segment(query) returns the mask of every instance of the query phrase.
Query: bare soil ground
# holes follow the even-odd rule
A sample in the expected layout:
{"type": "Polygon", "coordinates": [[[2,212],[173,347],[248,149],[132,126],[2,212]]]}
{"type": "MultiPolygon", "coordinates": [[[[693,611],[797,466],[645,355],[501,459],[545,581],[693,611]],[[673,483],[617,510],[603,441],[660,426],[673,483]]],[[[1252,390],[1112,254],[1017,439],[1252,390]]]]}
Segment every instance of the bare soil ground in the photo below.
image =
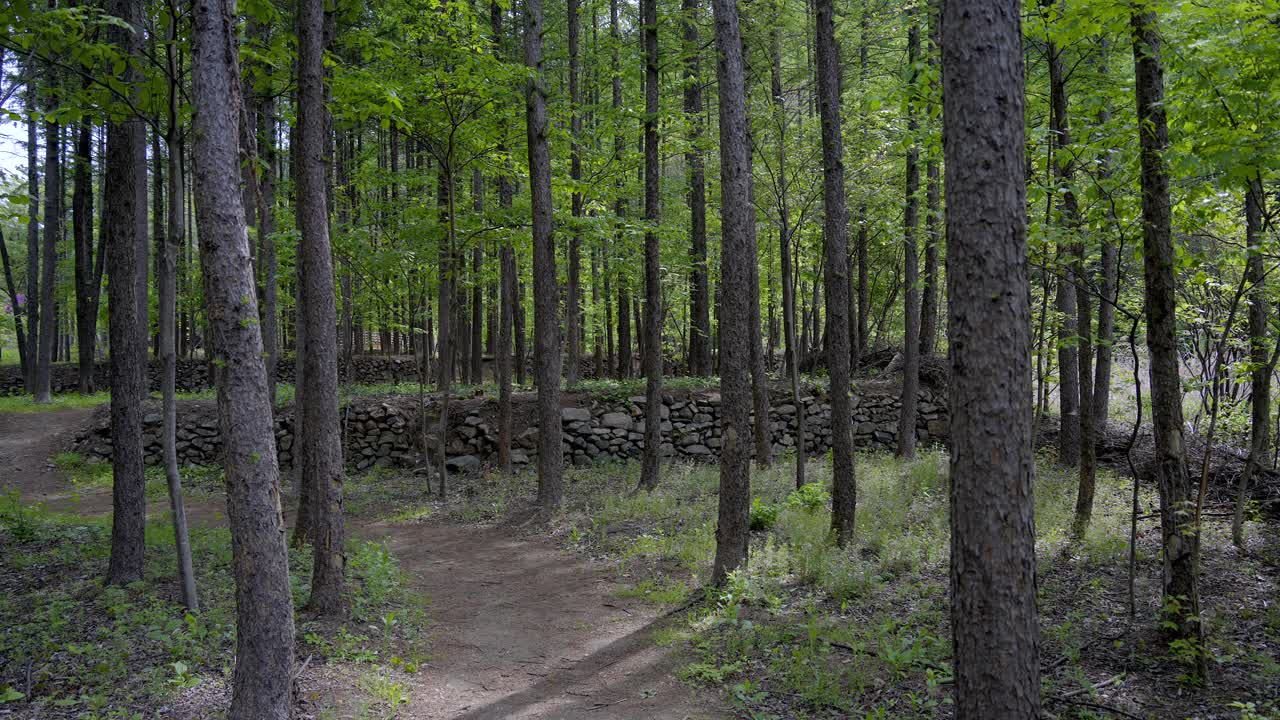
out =
{"type": "MultiPolygon", "coordinates": [[[[392,523],[371,517],[348,523],[352,534],[386,543],[417,591],[426,596],[432,629],[432,655],[427,665],[408,677],[407,702],[394,711],[394,717],[415,719],[556,718],[620,719],[625,718],[730,718],[721,699],[705,696],[674,678],[678,660],[653,644],[649,633],[663,620],[660,607],[616,597],[621,586],[611,579],[607,565],[561,550],[553,540],[533,530],[431,522],[392,523]]],[[[51,462],[92,412],[87,409],[24,415],[0,415],[0,489],[17,489],[24,503],[42,502],[54,509],[85,514],[110,513],[110,490],[75,488],[51,462]]],[[[351,668],[309,663],[299,680],[299,716],[342,718],[363,716],[354,686],[357,672],[351,668]]],[[[163,712],[172,717],[216,717],[227,699],[224,686],[189,689],[163,712]]],[[[222,508],[214,501],[196,501],[188,505],[194,523],[223,523],[222,508]]],[[[167,512],[162,503],[152,503],[151,508],[167,512]]]]}

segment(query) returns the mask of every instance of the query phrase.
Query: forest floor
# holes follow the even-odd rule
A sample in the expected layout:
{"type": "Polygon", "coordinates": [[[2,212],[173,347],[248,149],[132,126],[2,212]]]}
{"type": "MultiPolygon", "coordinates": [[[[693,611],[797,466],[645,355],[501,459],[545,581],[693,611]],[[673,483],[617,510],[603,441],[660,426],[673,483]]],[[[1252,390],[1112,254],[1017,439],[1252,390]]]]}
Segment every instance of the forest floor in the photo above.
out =
{"type": "MultiPolygon", "coordinates": [[[[794,463],[785,460],[752,473],[752,561],[721,590],[704,594],[714,551],[717,474],[715,466],[665,465],[658,491],[636,494],[637,464],[567,469],[565,506],[547,522],[529,522],[527,506],[534,480],[485,474],[451,479],[451,497],[443,502],[421,476],[405,470],[381,470],[349,476],[345,492],[353,605],[351,622],[337,625],[299,615],[299,716],[310,718],[827,718],[940,720],[951,717],[948,579],[947,457],[926,449],[910,462],[872,453],[858,456],[857,542],[846,551],[829,543],[829,460],[821,457],[806,466],[811,485],[794,491],[794,463]]],[[[229,545],[221,514],[221,478],[217,468],[185,468],[204,609],[198,618],[182,618],[173,602],[172,555],[163,478],[149,471],[148,589],[102,590],[110,469],[59,451],[87,411],[68,410],[20,417],[0,415],[0,468],[15,468],[21,495],[0,506],[0,560],[0,717],[131,717],[120,708],[149,717],[204,718],[227,703],[231,635],[229,545]],[[59,697],[69,707],[5,700],[6,692],[59,697]],[[46,669],[10,659],[15,649],[45,658],[46,669]]],[[[1193,648],[1169,645],[1159,634],[1160,535],[1153,489],[1140,488],[1133,620],[1129,618],[1128,544],[1132,483],[1106,470],[1100,474],[1092,525],[1082,540],[1070,536],[1077,478],[1046,455],[1039,458],[1035,494],[1043,692],[1046,719],[1280,719],[1280,524],[1259,515],[1247,522],[1245,548],[1231,546],[1226,507],[1207,507],[1202,556],[1202,604],[1211,682],[1201,684],[1188,673],[1193,648]]],[[[296,601],[305,600],[310,557],[297,549],[291,558],[296,601]]]]}
{"type": "MultiPolygon", "coordinates": [[[[540,526],[482,524],[448,513],[412,512],[388,494],[359,491],[381,483],[357,482],[348,509],[348,531],[358,542],[349,557],[354,589],[352,622],[339,625],[298,616],[298,716],[306,718],[604,718],[727,718],[717,694],[678,681],[679,653],[654,644],[651,633],[665,622],[663,607],[620,596],[624,589],[607,564],[564,548],[540,526]]],[[[0,528],[4,600],[0,600],[0,717],[217,717],[228,702],[230,611],[224,586],[229,577],[220,479],[198,471],[186,472],[189,517],[205,609],[199,618],[185,619],[169,588],[152,593],[136,587],[115,595],[99,585],[111,500],[108,468],[61,452],[92,411],[74,408],[37,414],[0,414],[0,488],[10,492],[0,528]],[[110,654],[139,634],[172,636],[149,650],[110,654]],[[132,625],[108,619],[125,614],[145,617],[132,625]],[[81,623],[95,632],[74,634],[81,623]]],[[[163,480],[151,470],[148,480],[148,583],[168,585],[171,537],[163,480]]],[[[295,599],[304,587],[309,557],[293,552],[295,599]]]]}

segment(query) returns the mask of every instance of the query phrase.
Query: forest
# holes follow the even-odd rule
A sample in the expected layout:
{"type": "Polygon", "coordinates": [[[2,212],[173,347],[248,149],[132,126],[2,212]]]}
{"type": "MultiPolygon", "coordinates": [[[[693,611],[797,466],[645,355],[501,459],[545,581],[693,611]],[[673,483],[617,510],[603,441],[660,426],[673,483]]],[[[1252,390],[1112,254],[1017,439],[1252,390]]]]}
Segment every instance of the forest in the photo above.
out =
{"type": "Polygon", "coordinates": [[[684,718],[1280,720],[1280,405],[1274,385],[1280,348],[1280,0],[489,0],[3,0],[0,24],[0,717],[29,719],[684,718]]]}

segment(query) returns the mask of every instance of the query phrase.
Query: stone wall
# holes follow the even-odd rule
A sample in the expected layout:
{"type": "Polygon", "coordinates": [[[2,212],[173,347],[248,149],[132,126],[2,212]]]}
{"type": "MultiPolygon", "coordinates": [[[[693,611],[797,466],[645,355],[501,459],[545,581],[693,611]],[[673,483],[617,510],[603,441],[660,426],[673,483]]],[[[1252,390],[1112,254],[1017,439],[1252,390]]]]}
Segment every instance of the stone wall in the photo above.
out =
{"type": "MultiPolygon", "coordinates": [[[[395,382],[413,382],[418,378],[414,358],[370,355],[353,357],[350,375],[356,384],[377,384],[395,382]]],[[[199,392],[209,388],[208,363],[197,359],[182,359],[177,362],[175,384],[178,392],[187,393],[199,392]]],[[[59,362],[52,367],[51,378],[52,391],[56,394],[78,391],[78,365],[59,362]]],[[[24,395],[24,381],[18,366],[5,366],[0,369],[0,395],[24,395]]],[[[278,363],[276,376],[279,382],[292,383],[295,377],[294,358],[285,356],[278,363]]],[[[110,362],[98,362],[94,368],[95,387],[105,389],[109,384],[110,362]]],[[[160,362],[153,360],[147,365],[150,390],[159,393],[160,362]]],[[[340,379],[347,380],[346,367],[339,366],[340,379]]]]}
{"type": "MultiPolygon", "coordinates": [[[[436,461],[439,407],[433,398],[426,403],[427,431],[422,433],[416,399],[407,396],[357,399],[342,409],[346,458],[355,469],[418,465],[424,443],[429,457],[436,461]]],[[[561,409],[564,460],[580,466],[640,457],[646,421],[643,398],[565,397],[575,403],[561,409]]],[[[659,453],[665,457],[690,461],[716,461],[720,444],[720,395],[715,391],[671,393],[664,396],[660,422],[664,440],[659,453]]],[[[496,403],[481,399],[453,400],[446,451],[448,468],[457,472],[473,472],[496,462],[496,403]]],[[[890,450],[895,447],[899,405],[897,388],[878,386],[855,393],[853,414],[856,447],[890,450]]],[[[210,401],[185,401],[179,404],[178,455],[182,464],[217,464],[222,450],[215,405],[210,401]]],[[[917,436],[922,443],[945,442],[948,420],[944,400],[927,388],[920,390],[917,436]]],[[[825,453],[830,447],[830,407],[823,397],[811,395],[802,400],[807,422],[806,447],[809,453],[825,453]]],[[[775,395],[769,414],[775,453],[795,449],[798,408],[787,395],[775,395]]],[[[76,450],[105,459],[111,455],[108,410],[103,406],[75,442],[76,450]]],[[[282,466],[290,466],[293,459],[293,410],[288,406],[276,414],[276,438],[282,466]]],[[[536,452],[538,429],[518,422],[513,430],[513,463],[527,465],[536,452]]],[[[144,441],[148,463],[160,462],[159,430],[161,419],[158,403],[146,407],[144,441]]],[[[513,415],[517,418],[534,418],[534,394],[517,395],[513,415]]]]}

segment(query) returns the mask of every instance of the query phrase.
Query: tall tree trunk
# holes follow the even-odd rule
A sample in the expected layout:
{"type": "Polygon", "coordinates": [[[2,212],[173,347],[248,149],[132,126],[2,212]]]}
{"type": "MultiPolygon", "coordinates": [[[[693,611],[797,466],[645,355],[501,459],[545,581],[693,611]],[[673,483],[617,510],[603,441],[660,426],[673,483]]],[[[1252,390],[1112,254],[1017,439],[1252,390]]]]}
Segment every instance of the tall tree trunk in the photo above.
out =
{"type": "Polygon", "coordinates": [[[911,69],[908,82],[907,115],[907,129],[911,143],[906,159],[906,199],[904,217],[904,313],[903,374],[897,435],[896,456],[906,458],[914,457],[916,438],[917,399],[919,386],[920,324],[920,291],[918,285],[918,250],[917,243],[918,221],[919,160],[918,121],[916,112],[918,73],[915,69],[920,47],[918,24],[913,18],[908,37],[908,62],[911,69]]]}
{"type": "MultiPolygon", "coordinates": [[[[135,282],[139,264],[146,265],[146,255],[139,255],[138,226],[145,228],[146,202],[139,202],[139,186],[145,184],[145,156],[146,126],[140,118],[130,117],[107,125],[103,220],[108,269],[111,280],[108,287],[110,350],[111,417],[113,489],[112,542],[107,577],[108,584],[125,585],[142,579],[145,542],[145,493],[143,472],[142,405],[146,395],[146,346],[135,282]]],[[[106,10],[134,28],[112,26],[108,31],[108,40],[116,43],[126,55],[139,56],[143,7],[140,0],[109,0],[106,10]]],[[[126,83],[138,80],[131,66],[123,78],[126,83]]]]}
{"type": "Polygon", "coordinates": [[[218,395],[219,418],[224,446],[228,512],[236,573],[237,641],[230,720],[287,720],[291,716],[294,639],[293,611],[279,492],[279,473],[248,241],[238,184],[239,92],[234,4],[219,0],[194,4],[192,42],[195,109],[195,189],[205,294],[209,310],[211,350],[221,368],[218,395]]]}
{"type": "MultiPolygon", "coordinates": [[[[57,245],[62,233],[61,125],[56,122],[45,121],[45,152],[43,236],[41,264],[39,337],[35,376],[34,400],[38,403],[51,402],[51,373],[57,335],[54,297],[57,278],[57,245]]],[[[57,108],[58,101],[52,91],[47,96],[47,111],[51,113],[57,108]]],[[[35,256],[31,256],[28,262],[35,262],[35,256]]]]}
{"type": "Polygon", "coordinates": [[[1015,0],[948,0],[944,5],[942,26],[943,118],[947,205],[948,330],[951,365],[951,587],[956,719],[961,720],[1022,720],[1039,716],[1041,692],[1038,657],[1033,486],[1034,466],[1031,402],[1029,276],[1026,237],[1024,157],[1024,84],[1019,2],[1015,0]]]}
{"type": "Polygon", "coordinates": [[[559,507],[563,494],[561,437],[562,433],[559,402],[561,366],[558,292],[552,214],[551,171],[548,144],[548,127],[543,59],[543,0],[525,0],[525,62],[531,72],[526,85],[527,129],[533,239],[535,326],[535,361],[538,396],[539,437],[538,480],[538,505],[547,510],[559,507]]]}
{"type": "MultiPolygon", "coordinates": [[[[852,367],[856,369],[868,348],[870,305],[869,252],[869,219],[866,199],[861,199],[858,209],[858,230],[856,243],[857,267],[857,309],[856,313],[857,331],[854,337],[855,346],[852,350],[852,367]]],[[[870,20],[871,4],[864,4],[860,18],[859,71],[859,87],[865,97],[869,96],[867,84],[869,68],[870,20]]],[[[869,109],[864,106],[861,121],[862,150],[866,152],[869,142],[869,109]]]]}
{"type": "Polygon", "coordinates": [[[796,314],[791,244],[793,231],[790,221],[789,188],[786,170],[787,117],[781,81],[781,32],[776,23],[771,36],[771,91],[778,132],[777,182],[778,190],[780,275],[782,275],[783,323],[786,360],[784,364],[790,383],[792,403],[796,410],[796,436],[795,484],[798,489],[805,484],[807,432],[804,405],[800,398],[799,361],[795,327],[796,314]]]}
{"type": "MultiPolygon", "coordinates": [[[[1078,537],[1082,536],[1090,522],[1095,491],[1096,465],[1096,451],[1094,443],[1092,343],[1092,311],[1087,282],[1083,239],[1079,237],[1079,211],[1073,188],[1074,160],[1072,156],[1066,78],[1061,49],[1051,40],[1046,44],[1049,57],[1051,128],[1057,153],[1053,167],[1058,191],[1052,194],[1059,198],[1060,222],[1069,239],[1069,278],[1060,284],[1060,299],[1065,295],[1074,295],[1074,308],[1061,307],[1066,316],[1075,315],[1075,348],[1067,348],[1077,374],[1074,393],[1078,410],[1075,456],[1067,455],[1068,462],[1078,458],[1079,478],[1073,533],[1078,537]]],[[[1064,374],[1072,370],[1071,364],[1063,364],[1060,369],[1064,373],[1062,388],[1064,400],[1062,422],[1064,426],[1073,420],[1066,412],[1066,398],[1073,394],[1064,374]]]]}
{"type": "Polygon", "coordinates": [[[99,286],[94,270],[92,164],[92,125],[82,120],[78,125],[72,195],[72,219],[74,246],[76,313],[79,391],[84,395],[94,392],[94,368],[96,349],[97,305],[99,286]]]}
{"type": "Polygon", "coordinates": [[[580,25],[580,0],[568,0],[567,7],[568,48],[569,56],[568,78],[570,102],[570,176],[573,187],[571,194],[571,204],[572,228],[567,249],[567,282],[564,308],[568,367],[565,372],[565,385],[572,386],[578,384],[580,377],[581,329],[581,289],[580,276],[581,250],[580,219],[583,214],[583,196],[580,189],[582,174],[581,142],[582,128],[579,45],[580,25]]]}
{"type": "Polygon", "coordinates": [[[1261,180],[1250,180],[1245,198],[1247,260],[1246,265],[1247,281],[1250,285],[1248,317],[1248,331],[1250,343],[1250,453],[1244,470],[1241,474],[1232,525],[1232,535],[1234,546],[1243,547],[1243,520],[1249,485],[1253,475],[1261,467],[1270,450],[1270,394],[1272,363],[1268,356],[1268,343],[1267,339],[1269,308],[1265,282],[1264,259],[1261,250],[1263,225],[1262,188],[1261,180]]]}
{"type": "Polygon", "coordinates": [[[641,473],[639,487],[652,491],[659,483],[659,454],[661,442],[662,375],[663,371],[662,331],[664,320],[662,297],[659,237],[658,233],[660,192],[659,143],[658,131],[659,93],[657,18],[657,0],[641,0],[641,15],[645,68],[644,163],[645,224],[645,325],[644,362],[646,377],[646,421],[641,473]]]}
{"type": "MultiPolygon", "coordinates": [[[[1113,206],[1108,206],[1107,215],[1112,227],[1108,231],[1100,234],[1101,274],[1100,300],[1098,308],[1095,378],[1093,384],[1094,392],[1093,413],[1095,424],[1095,438],[1101,438],[1106,430],[1109,412],[1116,305],[1118,301],[1118,282],[1120,261],[1118,249],[1110,233],[1119,229],[1113,206]]],[[[1111,178],[1112,173],[1109,150],[1103,152],[1098,159],[1096,172],[1101,179],[1111,178]]],[[[1098,126],[1105,126],[1111,118],[1109,107],[1105,105],[1098,113],[1098,126]]],[[[1100,67],[1100,74],[1106,76],[1106,65],[1100,67]]],[[[1102,43],[1103,53],[1104,58],[1106,45],[1102,43]]]]}
{"type": "MultiPolygon", "coordinates": [[[[469,344],[470,374],[473,384],[483,384],[483,353],[482,340],[484,325],[484,307],[483,298],[484,284],[481,280],[483,265],[483,252],[481,243],[478,239],[472,241],[471,260],[471,298],[470,309],[471,315],[469,344]]],[[[473,171],[473,207],[478,217],[483,217],[483,176],[478,168],[473,171]]]]}
{"type": "Polygon", "coordinates": [[[832,524],[839,545],[844,546],[853,538],[855,530],[856,480],[853,452],[852,411],[849,393],[851,353],[849,311],[848,244],[848,221],[844,180],[843,149],[840,115],[840,79],[839,46],[835,35],[834,0],[816,0],[816,67],[822,134],[824,178],[824,238],[826,306],[827,362],[830,379],[830,393],[833,460],[833,505],[832,524]]]}
{"type": "Polygon", "coordinates": [[[1134,7],[1131,22],[1135,68],[1135,92],[1139,132],[1144,242],[1145,311],[1152,392],[1152,403],[1162,535],[1162,589],[1165,620],[1172,623],[1173,636],[1193,644],[1201,677],[1207,671],[1202,627],[1200,622],[1198,578],[1198,530],[1191,526],[1194,502],[1187,465],[1176,335],[1176,292],[1170,212],[1169,179],[1163,155],[1168,145],[1168,131],[1164,98],[1164,82],[1156,13],[1134,7]]]}
{"type": "MultiPolygon", "coordinates": [[[[496,358],[499,394],[498,399],[498,464],[502,473],[508,476],[512,474],[512,334],[515,314],[517,273],[510,235],[504,234],[499,255],[500,273],[500,302],[496,358]]],[[[503,9],[497,1],[490,4],[490,16],[495,52],[501,59],[506,57],[503,26],[503,9]]],[[[508,221],[514,193],[511,176],[505,171],[497,176],[498,199],[504,221],[508,221]]],[[[500,154],[505,151],[506,125],[502,129],[504,142],[499,148],[500,154]]]]}
{"type": "Polygon", "coordinates": [[[183,605],[194,613],[199,607],[177,455],[176,380],[177,250],[182,245],[185,226],[182,159],[183,149],[181,139],[178,76],[176,7],[170,6],[168,41],[165,47],[166,65],[169,82],[166,146],[168,150],[167,229],[163,235],[157,235],[160,252],[157,280],[159,285],[158,348],[162,366],[161,387],[163,410],[162,444],[164,464],[174,528],[177,567],[183,605]]]}
{"type": "Polygon", "coordinates": [[[36,390],[36,368],[38,364],[40,323],[40,265],[38,261],[40,254],[40,199],[37,113],[36,109],[38,78],[35,62],[28,61],[26,71],[27,157],[28,192],[29,198],[27,232],[27,264],[25,302],[27,321],[27,354],[28,362],[24,376],[26,391],[34,394],[36,390]]]}
{"type": "Polygon", "coordinates": [[[339,425],[335,288],[329,230],[327,158],[329,141],[323,65],[325,12],[323,0],[302,0],[299,7],[298,108],[298,203],[301,234],[299,260],[304,266],[303,302],[300,311],[305,315],[306,345],[303,351],[307,386],[300,409],[305,421],[300,454],[304,476],[312,485],[312,523],[313,569],[309,609],[328,616],[342,612],[345,562],[345,533],[342,503],[344,477],[341,430],[339,425]]]}
{"type": "Polygon", "coordinates": [[[704,131],[701,65],[701,44],[698,27],[699,11],[698,0],[682,0],[685,62],[684,112],[689,123],[689,148],[684,155],[688,170],[688,200],[690,211],[691,269],[690,373],[699,376],[712,375],[711,351],[710,301],[707,250],[705,158],[705,152],[701,146],[704,131]]]}
{"type": "MultiPolygon", "coordinates": [[[[942,218],[941,199],[941,179],[938,152],[931,141],[926,144],[926,204],[924,266],[924,275],[921,296],[919,343],[921,356],[931,356],[936,352],[938,315],[938,265],[942,218]]],[[[929,135],[933,134],[935,111],[939,88],[936,80],[939,57],[939,15],[941,0],[935,0],[928,5],[928,23],[929,41],[926,59],[931,70],[925,116],[929,135]]]]}
{"type": "Polygon", "coordinates": [[[259,184],[257,220],[258,237],[261,248],[259,263],[261,269],[263,306],[261,310],[262,318],[262,340],[265,347],[265,357],[270,399],[273,409],[276,403],[277,370],[279,357],[278,324],[278,295],[279,279],[278,262],[274,234],[275,184],[276,155],[275,136],[274,100],[267,99],[260,102],[256,111],[258,140],[257,147],[264,167],[259,184]]]}
{"type": "Polygon", "coordinates": [[[723,585],[729,573],[744,565],[747,559],[750,488],[751,319],[750,306],[751,266],[756,257],[754,210],[749,201],[751,165],[742,47],[737,0],[713,0],[719,98],[722,227],[720,329],[720,364],[722,407],[722,445],[720,455],[719,503],[713,583],[723,585]]]}

